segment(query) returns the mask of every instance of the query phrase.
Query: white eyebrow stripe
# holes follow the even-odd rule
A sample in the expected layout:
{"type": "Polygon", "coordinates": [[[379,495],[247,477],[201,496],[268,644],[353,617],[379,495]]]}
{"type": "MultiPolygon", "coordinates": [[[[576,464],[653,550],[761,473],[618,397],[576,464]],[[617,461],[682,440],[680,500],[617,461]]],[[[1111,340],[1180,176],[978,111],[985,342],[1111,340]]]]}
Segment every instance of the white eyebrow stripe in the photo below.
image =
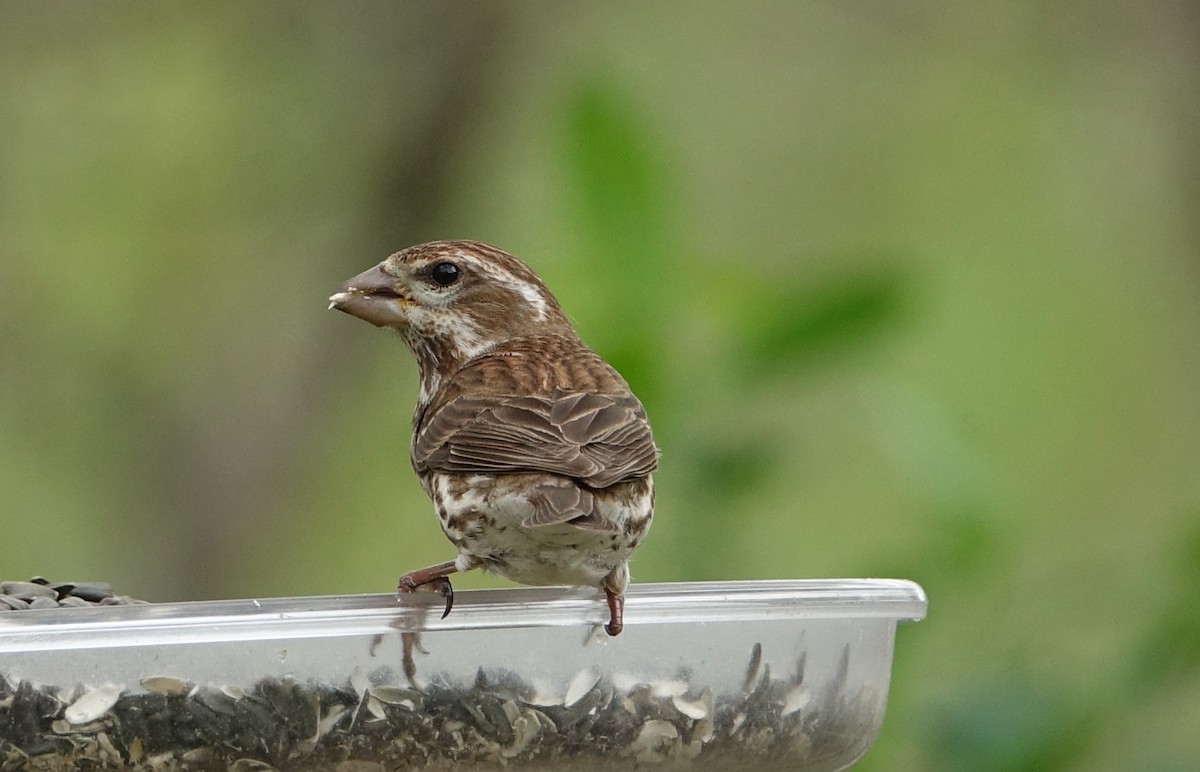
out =
{"type": "Polygon", "coordinates": [[[539,321],[546,319],[547,305],[544,296],[537,288],[525,282],[516,281],[514,277],[513,285],[526,301],[536,309],[536,315],[539,321]]]}
{"type": "Polygon", "coordinates": [[[460,253],[460,257],[476,266],[481,270],[491,275],[495,280],[519,293],[535,310],[538,321],[546,319],[548,310],[547,302],[544,295],[536,285],[521,279],[507,270],[494,264],[481,261],[460,253]]]}

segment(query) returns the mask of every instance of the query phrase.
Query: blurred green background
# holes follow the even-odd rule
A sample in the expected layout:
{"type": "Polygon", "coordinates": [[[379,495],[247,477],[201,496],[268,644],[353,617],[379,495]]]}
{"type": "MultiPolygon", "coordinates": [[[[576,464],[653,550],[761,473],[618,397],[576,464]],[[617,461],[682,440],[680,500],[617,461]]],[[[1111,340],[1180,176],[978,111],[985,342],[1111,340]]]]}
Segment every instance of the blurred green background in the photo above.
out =
{"type": "MultiPolygon", "coordinates": [[[[662,451],[656,526],[632,565],[638,581],[888,575],[921,581],[932,599],[928,621],[900,629],[889,717],[862,770],[1194,770],[1200,760],[1200,275],[1200,17],[1193,3],[389,3],[3,3],[0,7],[0,578],[106,579],[123,592],[154,600],[389,591],[399,572],[451,556],[406,458],[416,368],[398,340],[324,307],[333,287],[403,246],[440,237],[488,240],[527,260],[558,294],[585,339],[621,369],[647,404],[662,451]]],[[[474,575],[457,586],[503,584],[474,575]]]]}

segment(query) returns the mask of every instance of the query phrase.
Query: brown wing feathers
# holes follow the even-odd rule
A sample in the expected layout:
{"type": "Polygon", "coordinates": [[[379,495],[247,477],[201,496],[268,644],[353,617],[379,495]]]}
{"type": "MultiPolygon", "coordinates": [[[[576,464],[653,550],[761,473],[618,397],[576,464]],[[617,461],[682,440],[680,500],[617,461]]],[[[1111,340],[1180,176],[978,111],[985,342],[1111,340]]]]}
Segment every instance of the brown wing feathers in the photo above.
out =
{"type": "Polygon", "coordinates": [[[413,447],[414,464],[420,472],[435,471],[488,474],[547,472],[573,478],[592,488],[605,488],[623,481],[652,473],[658,459],[644,412],[634,396],[559,393],[549,397],[457,397],[428,417],[413,447]]]}
{"type": "Polygon", "coordinates": [[[500,474],[548,473],[529,496],[535,510],[526,525],[541,525],[568,522],[583,528],[611,530],[617,527],[597,514],[594,492],[648,475],[657,467],[657,452],[644,410],[617,373],[577,340],[554,336],[513,341],[451,374],[425,411],[419,411],[411,461],[418,473],[500,474]]]}

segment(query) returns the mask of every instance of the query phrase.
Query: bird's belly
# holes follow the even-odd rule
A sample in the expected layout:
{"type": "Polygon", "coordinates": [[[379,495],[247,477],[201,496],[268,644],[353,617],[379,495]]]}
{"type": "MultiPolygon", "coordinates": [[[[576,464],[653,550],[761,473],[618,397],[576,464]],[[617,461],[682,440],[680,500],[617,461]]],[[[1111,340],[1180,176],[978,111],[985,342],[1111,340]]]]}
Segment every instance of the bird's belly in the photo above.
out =
{"type": "Polygon", "coordinates": [[[529,526],[524,525],[535,510],[523,493],[520,476],[451,478],[457,476],[435,475],[429,486],[443,531],[462,553],[478,559],[486,570],[523,584],[536,585],[597,585],[615,568],[625,563],[648,527],[651,513],[650,496],[606,498],[599,505],[605,517],[617,526],[615,530],[596,530],[565,523],[529,526]]]}
{"type": "Polygon", "coordinates": [[[520,583],[531,585],[596,585],[618,565],[628,559],[630,550],[605,550],[599,545],[578,539],[580,529],[569,526],[541,526],[540,529],[559,531],[555,538],[519,527],[497,532],[485,532],[474,538],[469,538],[458,544],[459,549],[482,560],[484,569],[520,583]],[[575,533],[569,533],[565,529],[573,529],[575,533]]]}

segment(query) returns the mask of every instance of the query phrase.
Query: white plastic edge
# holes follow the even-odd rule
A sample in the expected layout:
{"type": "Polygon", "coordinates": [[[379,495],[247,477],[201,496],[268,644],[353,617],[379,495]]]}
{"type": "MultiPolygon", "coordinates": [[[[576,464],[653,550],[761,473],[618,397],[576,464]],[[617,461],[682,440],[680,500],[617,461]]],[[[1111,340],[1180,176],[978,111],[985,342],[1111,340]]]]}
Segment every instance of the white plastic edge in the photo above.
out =
{"type": "MultiPolygon", "coordinates": [[[[304,597],[150,604],[144,605],[0,612],[0,653],[28,651],[381,634],[420,629],[429,631],[563,626],[607,622],[607,610],[600,592],[584,588],[549,587],[464,591],[457,593],[452,614],[441,620],[441,597],[433,593],[416,593],[400,602],[391,594],[304,597]]],[[[927,601],[922,587],[910,581],[889,579],[839,579],[831,580],[770,580],[644,584],[631,585],[626,594],[625,628],[654,623],[752,622],[798,619],[919,621],[925,617],[927,601]]]]}

